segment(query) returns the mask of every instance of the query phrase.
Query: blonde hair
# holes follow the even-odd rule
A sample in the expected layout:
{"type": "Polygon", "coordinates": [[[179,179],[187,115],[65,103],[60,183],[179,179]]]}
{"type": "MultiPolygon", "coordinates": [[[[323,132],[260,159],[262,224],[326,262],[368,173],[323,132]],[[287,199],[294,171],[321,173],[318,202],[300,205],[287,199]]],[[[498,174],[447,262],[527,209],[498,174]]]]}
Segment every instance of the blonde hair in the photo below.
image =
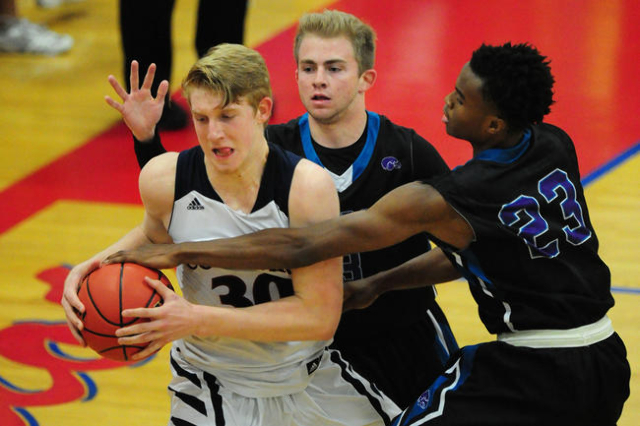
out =
{"type": "Polygon", "coordinates": [[[300,20],[294,42],[294,57],[297,64],[299,60],[299,52],[300,46],[304,37],[309,34],[313,34],[323,38],[332,38],[342,36],[346,37],[352,44],[360,75],[365,71],[373,68],[375,59],[375,45],[376,35],[374,30],[368,25],[353,15],[343,12],[335,10],[325,10],[321,13],[311,13],[303,15],[300,20]]]}
{"type": "Polygon", "coordinates": [[[272,96],[268,70],[262,56],[256,51],[240,44],[228,44],[224,43],[212,48],[192,66],[182,83],[183,94],[189,101],[191,90],[195,88],[208,89],[223,96],[222,106],[224,107],[239,100],[242,96],[255,111],[263,98],[272,96]]]}

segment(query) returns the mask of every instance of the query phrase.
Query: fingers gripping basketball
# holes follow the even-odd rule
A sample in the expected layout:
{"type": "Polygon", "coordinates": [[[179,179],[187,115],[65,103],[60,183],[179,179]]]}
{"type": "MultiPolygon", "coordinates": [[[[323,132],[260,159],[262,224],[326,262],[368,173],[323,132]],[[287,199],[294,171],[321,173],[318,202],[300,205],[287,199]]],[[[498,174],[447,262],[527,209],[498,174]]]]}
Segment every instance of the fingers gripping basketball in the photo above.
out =
{"type": "Polygon", "coordinates": [[[102,356],[119,361],[130,361],[132,355],[143,350],[146,345],[119,345],[115,333],[117,329],[137,323],[148,321],[144,318],[126,318],[121,315],[122,310],[143,307],[149,308],[159,306],[163,303],[161,296],[143,280],[145,276],[160,280],[168,287],[173,290],[171,283],[165,275],[160,271],[132,263],[120,263],[106,265],[95,270],[84,278],[79,288],[78,295],[85,307],[85,312],[80,316],[85,326],[81,333],[88,346],[102,356]]]}

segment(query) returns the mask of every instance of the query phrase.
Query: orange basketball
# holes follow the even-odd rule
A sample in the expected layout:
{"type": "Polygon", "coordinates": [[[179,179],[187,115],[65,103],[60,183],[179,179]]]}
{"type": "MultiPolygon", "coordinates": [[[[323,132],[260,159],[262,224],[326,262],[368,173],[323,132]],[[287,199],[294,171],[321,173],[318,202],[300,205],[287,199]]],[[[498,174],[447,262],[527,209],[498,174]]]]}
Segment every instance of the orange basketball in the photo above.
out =
{"type": "Polygon", "coordinates": [[[144,318],[121,317],[121,312],[126,309],[144,307],[155,307],[161,305],[163,301],[159,294],[144,281],[145,276],[160,280],[168,287],[173,290],[171,283],[165,275],[160,271],[132,263],[108,264],[95,270],[84,278],[78,291],[78,295],[85,307],[85,311],[81,316],[84,326],[81,334],[88,346],[104,357],[119,361],[130,361],[132,355],[143,350],[146,345],[124,346],[118,344],[115,331],[120,328],[148,320],[144,318]]]}

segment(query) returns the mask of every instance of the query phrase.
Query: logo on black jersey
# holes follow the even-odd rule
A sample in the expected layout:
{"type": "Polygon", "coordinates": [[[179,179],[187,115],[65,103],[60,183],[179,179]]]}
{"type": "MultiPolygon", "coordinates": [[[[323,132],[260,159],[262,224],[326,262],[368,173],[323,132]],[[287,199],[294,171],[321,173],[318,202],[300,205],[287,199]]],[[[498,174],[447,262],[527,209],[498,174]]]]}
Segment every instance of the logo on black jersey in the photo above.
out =
{"type": "Polygon", "coordinates": [[[431,397],[430,396],[430,390],[428,389],[418,398],[417,403],[423,410],[427,408],[430,404],[431,397]]]}
{"type": "Polygon", "coordinates": [[[401,169],[401,164],[400,162],[397,158],[390,156],[386,157],[384,157],[381,162],[381,165],[383,169],[387,171],[391,171],[395,169],[401,169]]]}
{"type": "Polygon", "coordinates": [[[198,199],[199,198],[194,198],[189,204],[187,207],[187,210],[204,210],[204,206],[202,205],[198,199]]]}

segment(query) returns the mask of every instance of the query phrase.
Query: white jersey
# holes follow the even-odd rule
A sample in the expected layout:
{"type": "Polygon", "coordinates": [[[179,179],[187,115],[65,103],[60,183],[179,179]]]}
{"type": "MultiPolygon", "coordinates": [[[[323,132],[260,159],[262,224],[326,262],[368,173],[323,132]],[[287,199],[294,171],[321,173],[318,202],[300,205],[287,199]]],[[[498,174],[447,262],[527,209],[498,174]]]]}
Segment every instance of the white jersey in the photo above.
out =
{"type": "Polygon", "coordinates": [[[171,396],[171,414],[168,426],[194,425],[203,426],[365,426],[380,426],[389,425],[394,417],[401,411],[396,404],[363,377],[346,362],[336,350],[324,350],[310,384],[301,391],[275,397],[259,398],[245,397],[219,385],[215,377],[185,362],[179,355],[175,346],[171,352],[171,366],[174,377],[168,388],[171,396]]]}
{"type": "MultiPolygon", "coordinates": [[[[204,154],[199,146],[179,153],[176,172],[176,186],[172,216],[168,231],[175,243],[232,237],[274,227],[289,227],[288,210],[289,191],[294,170],[300,158],[270,143],[268,157],[255,206],[249,215],[226,206],[209,182],[204,165],[204,154]]],[[[265,397],[289,394],[303,390],[317,367],[324,349],[331,341],[260,342],[224,337],[201,338],[190,336],[174,342],[174,354],[190,364],[214,376],[223,387],[246,397],[265,397]]],[[[180,265],[177,270],[177,278],[185,299],[200,305],[242,308],[294,295],[290,271],[278,270],[231,270],[193,265],[180,265]]]]}

